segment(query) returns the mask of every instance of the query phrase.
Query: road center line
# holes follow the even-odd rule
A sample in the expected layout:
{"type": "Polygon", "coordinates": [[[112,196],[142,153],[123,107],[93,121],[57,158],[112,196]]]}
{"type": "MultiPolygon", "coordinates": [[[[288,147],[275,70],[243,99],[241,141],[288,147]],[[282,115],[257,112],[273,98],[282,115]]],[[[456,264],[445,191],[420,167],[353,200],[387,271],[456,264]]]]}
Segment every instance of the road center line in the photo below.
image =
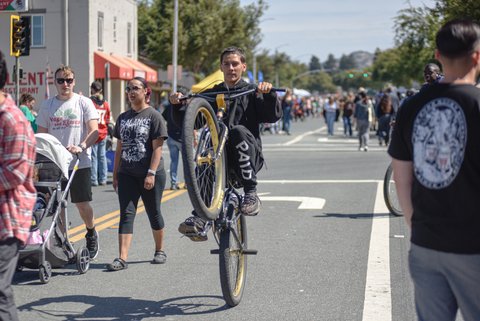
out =
{"type": "Polygon", "coordinates": [[[365,180],[259,180],[258,182],[262,184],[329,184],[338,183],[342,184],[361,183],[382,183],[383,185],[383,180],[376,180],[369,179],[365,180]]]}
{"type": "MultiPolygon", "coordinates": [[[[101,216],[95,219],[96,226],[96,230],[99,232],[112,226],[118,224],[120,211],[117,210],[101,216]]],[[[78,241],[84,239],[85,227],[83,224],[68,230],[69,241],[73,243],[78,241]]],[[[166,190],[161,202],[163,203],[186,192],[186,190],[179,190],[171,192],[167,191],[166,190]]],[[[137,209],[137,214],[140,214],[146,210],[142,204],[141,200],[137,209]]]]}
{"type": "Polygon", "coordinates": [[[362,321],[378,321],[376,320],[388,321],[392,321],[391,283],[390,279],[389,232],[389,215],[385,215],[388,211],[383,198],[383,182],[378,182],[377,191],[372,222],[372,228],[370,242],[367,270],[363,315],[362,321]]]}

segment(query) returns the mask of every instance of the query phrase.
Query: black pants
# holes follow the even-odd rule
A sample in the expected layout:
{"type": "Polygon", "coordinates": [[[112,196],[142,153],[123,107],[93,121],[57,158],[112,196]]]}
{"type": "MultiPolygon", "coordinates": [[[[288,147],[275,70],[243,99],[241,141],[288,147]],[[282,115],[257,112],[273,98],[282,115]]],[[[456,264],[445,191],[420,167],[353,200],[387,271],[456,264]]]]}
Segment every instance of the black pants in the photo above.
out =
{"type": "Polygon", "coordinates": [[[139,198],[141,197],[145,207],[146,212],[150,221],[150,225],[153,230],[160,230],[164,228],[164,220],[161,211],[161,203],[164,187],[165,189],[166,177],[165,169],[157,172],[155,179],[154,187],[150,190],[144,189],[144,177],[136,177],[118,172],[118,193],[120,208],[120,215],[119,234],[132,234],[135,216],[136,215],[139,198]]]}
{"type": "Polygon", "coordinates": [[[19,253],[20,241],[15,238],[9,238],[0,242],[0,320],[5,321],[18,321],[17,310],[14,301],[13,290],[11,286],[12,279],[16,269],[19,253]]]}
{"type": "Polygon", "coordinates": [[[229,139],[226,146],[229,166],[234,169],[235,173],[242,184],[244,188],[245,193],[256,191],[257,181],[256,175],[262,167],[264,162],[260,147],[257,141],[251,132],[245,127],[241,125],[237,125],[230,129],[229,135],[229,139]]]}

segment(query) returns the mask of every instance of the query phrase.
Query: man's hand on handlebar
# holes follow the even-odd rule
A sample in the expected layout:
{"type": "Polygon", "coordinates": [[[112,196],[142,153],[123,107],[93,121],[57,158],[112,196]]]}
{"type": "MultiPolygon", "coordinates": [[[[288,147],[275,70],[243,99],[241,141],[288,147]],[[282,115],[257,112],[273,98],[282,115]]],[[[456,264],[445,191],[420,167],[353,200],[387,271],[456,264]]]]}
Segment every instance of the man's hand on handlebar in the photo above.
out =
{"type": "Polygon", "coordinates": [[[260,82],[257,87],[259,93],[266,94],[270,92],[272,88],[272,84],[267,82],[260,82]]]}
{"type": "Polygon", "coordinates": [[[169,97],[169,101],[172,105],[176,105],[184,103],[179,99],[184,96],[183,94],[179,92],[174,92],[176,93],[172,93],[169,97]]]}

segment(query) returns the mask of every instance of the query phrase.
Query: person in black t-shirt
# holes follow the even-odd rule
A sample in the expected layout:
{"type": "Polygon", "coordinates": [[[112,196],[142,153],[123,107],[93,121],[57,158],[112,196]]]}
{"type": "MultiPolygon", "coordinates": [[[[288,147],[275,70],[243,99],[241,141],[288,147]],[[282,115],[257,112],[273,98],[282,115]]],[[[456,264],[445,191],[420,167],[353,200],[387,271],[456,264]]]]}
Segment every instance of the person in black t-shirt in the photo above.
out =
{"type": "MultiPolygon", "coordinates": [[[[282,116],[282,109],[280,101],[272,88],[272,84],[267,82],[259,82],[256,91],[232,100],[225,116],[229,130],[228,140],[225,147],[227,152],[228,162],[234,170],[243,187],[244,195],[240,208],[243,215],[253,216],[259,213],[261,206],[260,200],[257,194],[257,174],[263,166],[264,162],[260,132],[260,123],[276,123],[282,116]],[[229,112],[235,110],[234,114],[229,112]]],[[[222,51],[220,58],[220,67],[225,78],[223,82],[204,92],[213,91],[219,91],[223,92],[255,88],[255,85],[247,83],[241,78],[247,67],[245,53],[241,48],[229,47],[222,51]]],[[[203,241],[208,238],[201,235],[206,222],[193,212],[193,216],[186,219],[179,227],[179,232],[196,241],[203,241]]],[[[180,92],[170,94],[169,101],[173,106],[172,111],[175,122],[184,116],[186,105],[178,99],[183,96],[180,92]]],[[[215,112],[217,108],[216,103],[211,103],[215,112]]]]}
{"type": "Polygon", "coordinates": [[[142,199],[150,222],[155,244],[155,251],[152,263],[159,264],[166,262],[166,255],[163,249],[164,227],[164,220],[160,209],[163,191],[165,186],[166,176],[162,154],[163,143],[167,136],[167,130],[163,116],[147,103],[151,92],[145,79],[140,77],[136,77],[129,81],[125,91],[132,108],[121,114],[115,123],[114,135],[117,139],[112,184],[118,194],[120,209],[119,238],[119,257],[105,267],[112,272],[128,268],[127,259],[133,235],[133,225],[140,196],[142,199]]]}
{"type": "Polygon", "coordinates": [[[398,197],[408,225],[411,229],[411,249],[409,253],[409,268],[414,283],[416,311],[420,320],[455,320],[458,308],[465,320],[478,320],[480,313],[480,217],[477,200],[480,193],[480,90],[474,86],[480,71],[480,26],[467,20],[453,20],[444,25],[436,35],[436,57],[442,64],[445,76],[439,83],[433,83],[408,100],[399,111],[389,150],[391,156],[398,197]]]}

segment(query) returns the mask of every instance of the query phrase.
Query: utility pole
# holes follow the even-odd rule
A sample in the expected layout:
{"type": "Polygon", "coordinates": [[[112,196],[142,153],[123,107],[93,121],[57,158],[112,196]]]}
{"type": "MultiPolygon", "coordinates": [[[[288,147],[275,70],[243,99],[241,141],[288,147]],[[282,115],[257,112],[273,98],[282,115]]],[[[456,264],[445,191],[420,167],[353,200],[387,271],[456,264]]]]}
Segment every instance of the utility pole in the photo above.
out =
{"type": "Polygon", "coordinates": [[[177,92],[177,67],[178,63],[177,59],[178,55],[178,6],[178,0],[174,0],[174,25],[173,44],[172,63],[173,75],[172,88],[172,92],[177,92]]]}

